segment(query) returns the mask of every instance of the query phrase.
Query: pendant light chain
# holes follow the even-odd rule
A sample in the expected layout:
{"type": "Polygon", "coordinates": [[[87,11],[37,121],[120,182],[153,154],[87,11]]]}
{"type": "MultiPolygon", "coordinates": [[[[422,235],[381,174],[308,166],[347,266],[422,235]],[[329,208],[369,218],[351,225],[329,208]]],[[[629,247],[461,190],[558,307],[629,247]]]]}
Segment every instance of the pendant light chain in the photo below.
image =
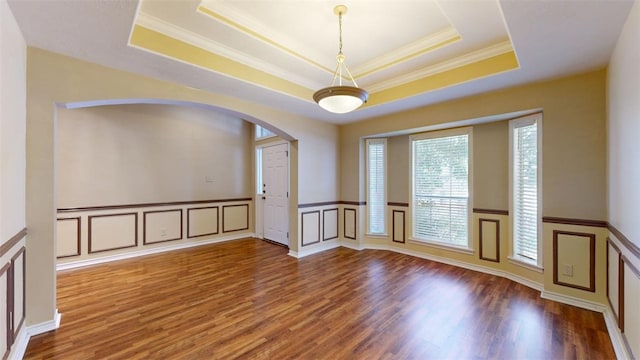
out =
{"type": "Polygon", "coordinates": [[[339,54],[342,54],[343,43],[342,36],[342,12],[340,12],[339,15],[339,54]]]}

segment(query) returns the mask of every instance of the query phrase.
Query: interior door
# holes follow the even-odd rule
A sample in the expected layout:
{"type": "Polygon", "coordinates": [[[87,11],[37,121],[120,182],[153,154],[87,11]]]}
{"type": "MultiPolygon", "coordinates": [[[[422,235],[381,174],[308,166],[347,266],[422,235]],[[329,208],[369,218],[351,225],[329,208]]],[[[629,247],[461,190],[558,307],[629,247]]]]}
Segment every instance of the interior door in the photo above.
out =
{"type": "Polygon", "coordinates": [[[263,189],[262,187],[264,201],[263,216],[264,238],[288,246],[288,193],[289,189],[288,148],[288,144],[280,144],[262,148],[262,153],[263,189]]]}

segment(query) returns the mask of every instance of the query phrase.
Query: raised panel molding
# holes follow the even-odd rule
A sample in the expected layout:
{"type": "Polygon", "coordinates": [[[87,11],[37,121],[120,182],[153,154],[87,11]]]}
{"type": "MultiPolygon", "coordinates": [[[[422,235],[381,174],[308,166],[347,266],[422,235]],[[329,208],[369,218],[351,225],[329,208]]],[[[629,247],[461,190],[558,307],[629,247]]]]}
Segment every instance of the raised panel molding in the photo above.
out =
{"type": "MultiPolygon", "coordinates": [[[[12,299],[11,293],[9,268],[10,270],[10,263],[7,263],[0,267],[0,303],[3,307],[0,311],[0,326],[7,330],[6,336],[0,336],[0,348],[2,359],[7,359],[10,349],[11,341],[11,334],[9,331],[9,314],[11,310],[11,303],[12,299]]],[[[3,330],[1,335],[5,335],[5,330],[3,330]]]]}
{"type": "Polygon", "coordinates": [[[249,204],[240,204],[238,205],[226,205],[222,206],[222,232],[224,233],[236,231],[247,230],[249,229],[249,204]]]}
{"type": "Polygon", "coordinates": [[[81,217],[72,217],[70,218],[57,218],[57,237],[56,241],[57,249],[57,259],[77,256],[81,256],[81,217]],[[65,245],[67,246],[72,244],[76,246],[73,252],[65,252],[65,245]],[[75,226],[69,226],[61,225],[61,223],[69,223],[71,222],[75,222],[75,226]],[[70,235],[69,239],[64,235],[70,235]]]}
{"type": "Polygon", "coordinates": [[[612,242],[610,238],[607,238],[606,255],[606,267],[607,271],[606,282],[606,294],[609,305],[613,313],[618,326],[620,328],[620,314],[621,288],[622,286],[620,282],[621,278],[620,273],[623,271],[621,266],[621,253],[619,248],[612,242]]]}
{"type": "Polygon", "coordinates": [[[399,243],[405,243],[406,236],[405,235],[405,229],[406,225],[405,220],[405,210],[392,210],[392,241],[399,243]]]}
{"type": "Polygon", "coordinates": [[[357,236],[357,223],[356,209],[350,208],[344,208],[343,215],[344,222],[343,227],[343,234],[345,238],[349,239],[356,240],[357,236]]]}
{"type": "Polygon", "coordinates": [[[595,292],[595,261],[596,235],[591,233],[572,232],[568,231],[553,230],[553,282],[554,284],[591,292],[595,292]],[[580,266],[580,263],[585,264],[589,269],[572,268],[572,276],[562,274],[565,265],[576,266],[580,266]],[[587,272],[588,276],[586,282],[579,279],[574,282],[570,281],[578,274],[582,274],[587,272]],[[562,242],[573,241],[572,251],[564,251],[562,242]],[[583,243],[581,248],[577,246],[579,241],[583,243]],[[579,257],[587,253],[587,258],[579,257]]]}
{"type": "Polygon", "coordinates": [[[133,213],[123,213],[88,216],[88,253],[91,254],[101,252],[129,248],[138,246],[138,212],[133,213]],[[109,240],[113,241],[113,239],[119,240],[113,247],[98,246],[100,242],[109,243],[109,240]],[[114,234],[110,232],[117,229],[122,231],[124,228],[125,232],[114,234]],[[127,227],[125,224],[130,221],[134,222],[127,227]]]}
{"type": "Polygon", "coordinates": [[[304,246],[315,244],[320,242],[320,210],[305,212],[301,213],[301,245],[304,246]]]}
{"type": "Polygon", "coordinates": [[[214,235],[219,233],[219,206],[211,206],[209,207],[199,207],[187,209],[187,238],[191,238],[203,236],[214,235]]]}
{"type": "Polygon", "coordinates": [[[620,280],[621,287],[620,292],[620,327],[625,343],[629,352],[634,359],[640,357],[640,308],[634,304],[640,299],[640,272],[629,260],[626,256],[622,255],[620,266],[621,267],[620,280]]]}
{"type": "Polygon", "coordinates": [[[500,220],[494,219],[479,218],[479,258],[482,260],[494,262],[500,262],[500,220]]]}
{"type": "Polygon", "coordinates": [[[13,324],[12,328],[13,330],[12,339],[16,339],[17,335],[24,323],[26,310],[26,250],[24,246],[11,258],[11,276],[14,288],[13,291],[13,324]],[[18,299],[18,293],[20,297],[18,299]]]}
{"type": "Polygon", "coordinates": [[[324,209],[322,212],[322,225],[323,235],[322,239],[325,241],[336,239],[339,237],[338,225],[339,223],[339,208],[334,208],[332,209],[324,209]]]}
{"type": "Polygon", "coordinates": [[[183,236],[183,213],[182,209],[170,209],[168,210],[146,211],[143,212],[143,245],[170,241],[181,240],[183,236]],[[170,233],[168,224],[171,220],[176,221],[177,228],[174,231],[174,236],[167,235],[170,233]],[[159,218],[155,222],[153,218],[159,218]],[[177,216],[177,218],[172,219],[170,218],[177,216]]]}

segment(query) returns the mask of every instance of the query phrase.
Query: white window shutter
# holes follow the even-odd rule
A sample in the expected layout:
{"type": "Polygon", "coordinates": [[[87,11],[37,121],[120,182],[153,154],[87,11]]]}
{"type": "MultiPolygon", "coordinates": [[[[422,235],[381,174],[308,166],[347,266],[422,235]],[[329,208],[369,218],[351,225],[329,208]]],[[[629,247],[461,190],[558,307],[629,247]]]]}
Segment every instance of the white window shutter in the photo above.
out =
{"type": "Polygon", "coordinates": [[[513,201],[513,219],[514,255],[537,263],[538,257],[538,238],[537,234],[538,220],[538,171],[537,167],[538,161],[537,150],[537,125],[535,121],[526,125],[514,127],[513,132],[513,201]]]}
{"type": "Polygon", "coordinates": [[[469,243],[469,149],[469,134],[413,140],[413,234],[415,238],[428,241],[440,242],[456,246],[468,247],[469,243]]]}
{"type": "Polygon", "coordinates": [[[385,234],[386,194],[386,139],[369,139],[367,142],[367,175],[368,193],[367,198],[368,218],[368,232],[371,234],[385,234]]]}

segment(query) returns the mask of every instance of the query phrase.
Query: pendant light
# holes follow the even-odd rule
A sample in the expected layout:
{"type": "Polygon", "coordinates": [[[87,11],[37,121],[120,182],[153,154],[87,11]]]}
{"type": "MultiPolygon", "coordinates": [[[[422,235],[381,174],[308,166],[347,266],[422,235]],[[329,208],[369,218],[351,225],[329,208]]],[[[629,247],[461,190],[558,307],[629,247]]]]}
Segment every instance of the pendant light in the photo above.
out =
{"type": "Polygon", "coordinates": [[[347,11],[346,5],[339,5],[334,8],[334,13],[338,15],[339,23],[339,51],[337,57],[337,66],[333,76],[332,86],[321,89],[314,93],[313,98],[319,106],[328,111],[334,113],[347,113],[357,109],[368,100],[368,92],[358,87],[353,77],[344,62],[345,57],[342,51],[342,17],[347,11]],[[343,80],[343,69],[350,79],[354,86],[347,86],[342,84],[343,80]],[[339,81],[336,86],[336,79],[339,81]]]}

